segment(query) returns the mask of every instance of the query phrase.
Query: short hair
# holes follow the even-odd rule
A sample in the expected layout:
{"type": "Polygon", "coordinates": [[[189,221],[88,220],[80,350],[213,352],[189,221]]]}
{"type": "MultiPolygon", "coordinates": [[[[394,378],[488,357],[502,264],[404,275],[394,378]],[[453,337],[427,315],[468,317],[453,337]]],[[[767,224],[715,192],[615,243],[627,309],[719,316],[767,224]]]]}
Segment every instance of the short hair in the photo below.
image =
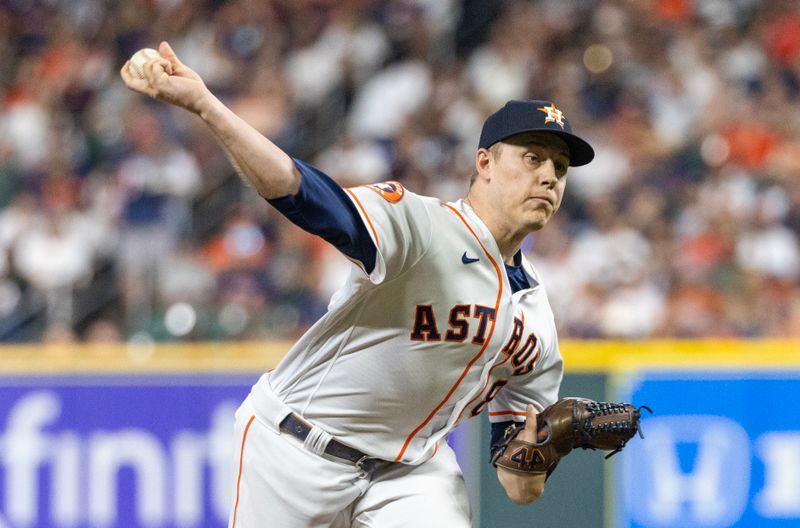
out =
{"type": "MultiPolygon", "coordinates": [[[[490,146],[488,150],[496,161],[499,157],[502,149],[502,142],[497,142],[490,146]]],[[[470,189],[478,177],[478,173],[474,171],[470,177],[470,184],[470,189]]]]}

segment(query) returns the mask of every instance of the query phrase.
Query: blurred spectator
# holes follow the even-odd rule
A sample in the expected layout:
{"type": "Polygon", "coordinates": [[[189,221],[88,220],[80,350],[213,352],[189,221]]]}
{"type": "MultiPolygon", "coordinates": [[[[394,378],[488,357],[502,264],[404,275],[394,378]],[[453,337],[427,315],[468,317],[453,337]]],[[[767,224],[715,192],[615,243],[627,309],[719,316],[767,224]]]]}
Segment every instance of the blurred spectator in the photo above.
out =
{"type": "Polygon", "coordinates": [[[28,231],[15,246],[12,257],[19,274],[36,288],[46,292],[71,287],[82,281],[89,279],[92,269],[92,248],[90,242],[85,235],[78,231],[75,224],[70,218],[54,214],[43,218],[42,224],[28,231]]]}
{"type": "Polygon", "coordinates": [[[754,225],[743,233],[738,242],[736,249],[737,262],[742,269],[755,272],[764,277],[783,279],[796,283],[800,275],[800,242],[797,235],[781,223],[788,212],[788,198],[782,190],[776,187],[772,187],[762,194],[754,212],[754,225]]]}
{"type": "Polygon", "coordinates": [[[251,270],[258,273],[263,273],[268,263],[271,251],[270,244],[260,226],[254,213],[244,206],[230,211],[220,232],[205,244],[203,251],[206,262],[213,272],[220,273],[232,270],[251,270]]]}
{"type": "Polygon", "coordinates": [[[240,181],[213,137],[193,118],[131,95],[120,83],[116,70],[136,49],[166,40],[242,118],[296,156],[315,163],[346,187],[394,178],[415,192],[453,200],[465,194],[482,120],[508,98],[551,98],[598,147],[593,164],[571,171],[565,201],[551,228],[530,238],[524,246],[550,291],[559,330],[564,337],[800,336],[800,38],[797,31],[800,9],[794,0],[709,1],[387,0],[289,2],[247,0],[142,2],[42,2],[0,2],[0,340],[101,341],[293,338],[315,320],[352,266],[340,254],[279,216],[240,181]]]}
{"type": "Polygon", "coordinates": [[[337,143],[320,153],[316,161],[317,166],[343,186],[355,186],[390,179],[390,164],[386,150],[374,142],[357,140],[349,135],[344,135],[337,143]]]}
{"type": "MultiPolygon", "coordinates": [[[[77,342],[77,336],[69,324],[65,323],[53,323],[45,329],[42,340],[47,345],[66,345],[77,342]]],[[[66,352],[65,348],[62,353],[66,352]]],[[[52,349],[52,351],[56,351],[56,349],[52,349]]]]}
{"type": "Polygon", "coordinates": [[[602,336],[622,338],[642,338],[652,336],[661,327],[666,309],[666,300],[663,293],[657,286],[640,275],[634,275],[624,284],[612,291],[600,309],[599,320],[599,330],[602,336]]]}
{"type": "Polygon", "coordinates": [[[123,288],[128,313],[135,317],[138,311],[146,310],[157,296],[155,276],[161,264],[176,251],[180,241],[191,229],[191,200],[200,187],[200,170],[195,159],[176,139],[169,136],[155,113],[147,106],[137,105],[129,115],[128,138],[132,151],[119,162],[117,173],[117,179],[121,194],[120,243],[119,262],[123,276],[123,288]]]}
{"type": "Polygon", "coordinates": [[[514,2],[492,27],[490,38],[486,45],[477,49],[471,56],[467,64],[468,78],[477,93],[490,107],[498,108],[510,99],[518,99],[525,98],[529,81],[537,72],[540,48],[536,45],[545,39],[548,28],[546,24],[541,24],[538,31],[531,31],[528,22],[542,16],[543,8],[532,3],[514,2]]]}
{"type": "Polygon", "coordinates": [[[357,137],[378,140],[386,140],[398,132],[409,116],[422,109],[430,94],[432,73],[429,67],[419,59],[410,59],[399,63],[395,63],[382,70],[369,80],[355,98],[349,120],[350,132],[357,137]]]}
{"type": "Polygon", "coordinates": [[[390,51],[387,35],[379,25],[369,19],[368,12],[361,7],[362,0],[344,0],[331,7],[330,19],[320,34],[312,36],[304,43],[289,53],[285,61],[286,75],[298,103],[302,105],[316,106],[323,104],[332,91],[344,83],[353,87],[361,85],[371,77],[387,59],[390,51]]]}
{"type": "Polygon", "coordinates": [[[107,344],[118,343],[123,339],[118,325],[114,321],[106,319],[99,319],[92,322],[85,331],[83,337],[84,342],[96,344],[107,344]]]}

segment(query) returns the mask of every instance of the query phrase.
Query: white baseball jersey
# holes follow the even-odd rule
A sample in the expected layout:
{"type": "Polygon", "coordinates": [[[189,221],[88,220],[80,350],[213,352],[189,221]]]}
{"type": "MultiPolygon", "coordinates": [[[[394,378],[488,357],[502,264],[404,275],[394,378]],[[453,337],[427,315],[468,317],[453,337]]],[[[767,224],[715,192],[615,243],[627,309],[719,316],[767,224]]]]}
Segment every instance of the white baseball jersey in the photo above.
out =
{"type": "Polygon", "coordinates": [[[491,421],[524,420],[526,404],[532,403],[540,410],[556,400],[563,370],[552,312],[539,276],[527,260],[521,259],[531,288],[512,293],[501,255],[489,230],[465,202],[445,203],[409,192],[396,182],[347,189],[378,250],[375,267],[369,274],[356,264],[343,288],[332,297],[328,312],[295,344],[275,370],[262,377],[251,393],[255,409],[269,407],[268,400],[277,396],[286,405],[346,444],[378,458],[418,465],[433,455],[438,442],[462,421],[488,409],[491,421]]]}

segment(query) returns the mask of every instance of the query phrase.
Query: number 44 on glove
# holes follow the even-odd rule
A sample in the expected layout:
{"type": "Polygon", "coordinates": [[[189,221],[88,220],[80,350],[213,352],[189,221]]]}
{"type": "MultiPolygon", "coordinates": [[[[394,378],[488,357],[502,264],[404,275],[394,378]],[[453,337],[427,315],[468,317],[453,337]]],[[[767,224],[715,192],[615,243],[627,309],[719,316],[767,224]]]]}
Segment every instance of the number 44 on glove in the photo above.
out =
{"type": "Polygon", "coordinates": [[[494,466],[521,473],[550,475],[560,460],[575,448],[596,449],[611,451],[606,458],[620,451],[637,432],[643,438],[640,426],[640,409],[652,410],[644,406],[637,408],[628,403],[617,403],[599,402],[583,398],[564,398],[543,410],[537,417],[537,439],[535,443],[517,439],[518,434],[525,428],[524,424],[513,424],[506,429],[503,440],[492,456],[494,466]]]}

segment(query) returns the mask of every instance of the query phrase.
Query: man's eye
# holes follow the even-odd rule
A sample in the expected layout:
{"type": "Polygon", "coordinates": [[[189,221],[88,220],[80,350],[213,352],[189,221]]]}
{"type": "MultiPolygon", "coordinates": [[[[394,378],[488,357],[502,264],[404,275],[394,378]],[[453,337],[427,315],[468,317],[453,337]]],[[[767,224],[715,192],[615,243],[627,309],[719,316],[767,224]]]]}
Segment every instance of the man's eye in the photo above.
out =
{"type": "Polygon", "coordinates": [[[539,157],[534,154],[530,153],[525,155],[526,162],[527,161],[531,163],[535,163],[539,161],[539,157]]]}
{"type": "Polygon", "coordinates": [[[557,172],[562,175],[567,173],[567,165],[562,162],[556,162],[555,167],[557,172]]]}

